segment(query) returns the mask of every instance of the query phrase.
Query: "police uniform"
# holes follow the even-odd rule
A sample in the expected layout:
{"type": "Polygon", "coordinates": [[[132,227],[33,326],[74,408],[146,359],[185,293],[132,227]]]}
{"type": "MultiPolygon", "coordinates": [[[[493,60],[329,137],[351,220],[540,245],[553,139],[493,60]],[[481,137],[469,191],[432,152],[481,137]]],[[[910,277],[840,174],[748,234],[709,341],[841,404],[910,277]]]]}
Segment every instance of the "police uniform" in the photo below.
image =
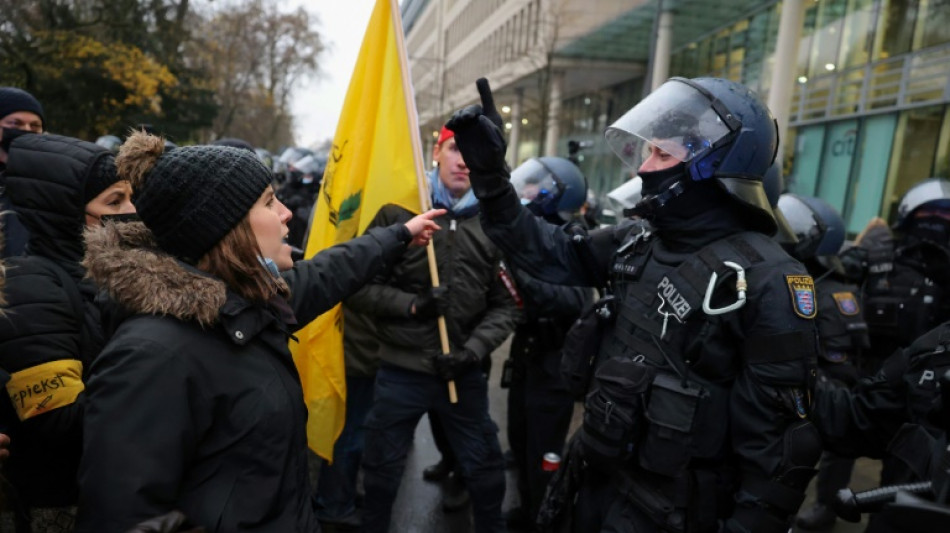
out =
{"type": "Polygon", "coordinates": [[[848,389],[832,382],[821,382],[816,389],[815,420],[826,446],[837,453],[853,457],[864,456],[883,459],[881,485],[929,480],[938,464],[932,462],[935,455],[931,453],[943,431],[936,416],[940,413],[941,399],[938,378],[950,368],[950,322],[945,322],[922,336],[908,347],[895,353],[885,361],[877,373],[861,380],[854,388],[848,389]]]}
{"type": "Polygon", "coordinates": [[[865,315],[870,329],[871,341],[871,359],[878,364],[900,348],[908,346],[916,339],[950,317],[950,253],[944,248],[925,241],[919,241],[907,235],[897,239],[883,237],[864,244],[866,271],[863,286],[863,298],[866,310],[865,315]]]}
{"type": "MultiPolygon", "coordinates": [[[[847,387],[855,386],[861,376],[862,357],[869,347],[868,330],[859,299],[859,288],[834,277],[819,278],[816,284],[818,307],[817,319],[820,342],[818,364],[820,381],[833,380],[847,387]]],[[[798,525],[804,529],[821,529],[824,524],[833,524],[836,517],[831,508],[838,491],[848,486],[854,464],[854,458],[839,456],[828,451],[822,457],[816,483],[816,506],[799,516],[798,525]]]]}
{"type": "Polygon", "coordinates": [[[656,230],[652,233],[632,222],[574,237],[540,225],[522,207],[510,186],[504,182],[503,139],[481,107],[464,108],[449,122],[471,172],[472,186],[482,205],[482,227],[514,265],[547,282],[587,286],[610,286],[615,302],[597,356],[597,366],[585,404],[584,424],[577,438],[588,467],[576,499],[573,521],[575,531],[628,532],[730,532],[785,533],[800,505],[822,449],[818,434],[808,419],[810,391],[817,373],[816,294],[813,280],[802,264],[788,256],[768,235],[776,231],[775,221],[762,186],[762,177],[773,161],[777,148],[776,125],[766,106],[748,89],[726,79],[670,79],[607,129],[607,143],[643,178],[644,214],[656,230]],[[628,160],[646,153],[680,162],[651,167],[628,160]]]}

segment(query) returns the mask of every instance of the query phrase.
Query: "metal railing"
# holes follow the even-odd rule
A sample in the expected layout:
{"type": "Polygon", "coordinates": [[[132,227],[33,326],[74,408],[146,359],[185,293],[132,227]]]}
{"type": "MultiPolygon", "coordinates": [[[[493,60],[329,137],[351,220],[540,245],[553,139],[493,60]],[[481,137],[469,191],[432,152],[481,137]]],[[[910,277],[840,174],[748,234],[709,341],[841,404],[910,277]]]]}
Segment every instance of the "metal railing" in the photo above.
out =
{"type": "Polygon", "coordinates": [[[950,102],[950,42],[942,45],[878,61],[857,67],[814,77],[802,84],[797,84],[793,95],[790,116],[790,126],[799,126],[828,120],[942,103],[950,102]]]}

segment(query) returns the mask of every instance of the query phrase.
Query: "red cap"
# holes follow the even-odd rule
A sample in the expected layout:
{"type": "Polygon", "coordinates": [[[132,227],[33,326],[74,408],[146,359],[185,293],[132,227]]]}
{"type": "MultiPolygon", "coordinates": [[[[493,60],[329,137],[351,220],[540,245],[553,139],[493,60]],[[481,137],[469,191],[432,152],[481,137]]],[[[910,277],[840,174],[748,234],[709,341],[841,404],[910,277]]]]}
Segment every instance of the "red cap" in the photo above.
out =
{"type": "Polygon", "coordinates": [[[455,136],[454,132],[443,126],[441,130],[438,138],[437,145],[441,145],[444,141],[455,136]]]}

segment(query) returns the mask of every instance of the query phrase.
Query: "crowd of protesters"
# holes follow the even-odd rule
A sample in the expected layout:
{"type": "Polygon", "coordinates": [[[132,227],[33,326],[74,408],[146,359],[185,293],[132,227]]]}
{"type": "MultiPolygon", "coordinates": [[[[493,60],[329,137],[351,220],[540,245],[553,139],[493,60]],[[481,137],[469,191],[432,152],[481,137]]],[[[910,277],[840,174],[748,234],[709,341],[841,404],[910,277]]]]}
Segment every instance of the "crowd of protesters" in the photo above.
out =
{"type": "Polygon", "coordinates": [[[97,143],[49,133],[41,103],[21,88],[0,87],[0,171],[3,261],[0,296],[0,456],[3,477],[0,527],[20,532],[320,531],[322,527],[384,533],[392,529],[392,512],[417,424],[427,414],[442,458],[424,474],[463,494],[470,507],[446,502],[445,509],[471,508],[475,531],[766,532],[833,526],[832,494],[847,485],[855,456],[885,459],[884,482],[929,481],[940,467],[939,452],[945,439],[937,379],[950,365],[936,355],[950,347],[950,181],[932,177],[905,192],[893,228],[878,219],[848,245],[840,214],[818,198],[769,192],[778,141],[770,112],[752,92],[728,80],[672,78],[607,129],[607,143],[641,180],[620,224],[600,228],[580,214],[590,197],[576,160],[534,157],[512,171],[505,162],[507,141],[487,83],[478,83],[482,103],[457,111],[439,133],[427,179],[432,209],[418,215],[392,204],[381,208],[364,234],[301,261],[300,251],[325,162],[308,153],[278,181],[259,151],[242,140],[226,138],[207,145],[177,146],[144,128],[97,143]],[[298,329],[343,302],[347,405],[345,427],[312,487],[302,386],[288,346],[298,329]],[[501,385],[509,390],[507,430],[520,505],[503,513],[506,462],[489,408],[488,379],[492,353],[514,334],[501,385]],[[821,457],[817,504],[795,518],[821,457]],[[583,401],[583,423],[572,435],[568,430],[576,402],[583,401]],[[545,469],[549,451],[563,457],[560,470],[545,469]]]}

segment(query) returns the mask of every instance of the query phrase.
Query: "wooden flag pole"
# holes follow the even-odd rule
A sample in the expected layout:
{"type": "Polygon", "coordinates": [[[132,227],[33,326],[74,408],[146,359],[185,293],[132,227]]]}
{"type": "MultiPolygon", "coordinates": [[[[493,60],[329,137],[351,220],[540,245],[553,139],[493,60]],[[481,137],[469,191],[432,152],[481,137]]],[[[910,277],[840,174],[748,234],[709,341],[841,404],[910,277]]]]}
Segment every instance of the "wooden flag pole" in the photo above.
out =
{"type": "MultiPolygon", "coordinates": [[[[423,163],[421,142],[419,135],[418,115],[415,104],[409,70],[408,59],[401,20],[399,13],[397,0],[389,0],[394,27],[401,73],[403,92],[405,97],[410,128],[409,134],[413,149],[420,200],[420,208],[424,212],[430,209],[430,201],[423,163]]],[[[439,287],[439,278],[433,241],[427,244],[427,254],[430,275],[433,287],[439,287]]],[[[443,354],[450,354],[450,348],[445,318],[440,315],[437,320],[443,354]]],[[[458,402],[456,387],[453,379],[447,383],[450,402],[454,404],[458,402]]]]}

